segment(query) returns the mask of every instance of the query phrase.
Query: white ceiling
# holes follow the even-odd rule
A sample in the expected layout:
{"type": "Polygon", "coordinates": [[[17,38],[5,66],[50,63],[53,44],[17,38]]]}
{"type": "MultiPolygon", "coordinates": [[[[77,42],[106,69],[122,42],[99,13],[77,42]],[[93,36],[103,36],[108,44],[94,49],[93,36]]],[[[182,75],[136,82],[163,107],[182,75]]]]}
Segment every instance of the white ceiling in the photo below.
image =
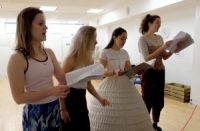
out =
{"type": "Polygon", "coordinates": [[[101,15],[119,7],[125,4],[128,4],[126,3],[134,0],[0,0],[0,4],[3,8],[0,8],[0,20],[1,18],[5,19],[4,18],[8,20],[15,20],[18,13],[24,8],[30,6],[38,7],[42,5],[49,6],[58,6],[57,10],[54,12],[45,12],[48,21],[66,21],[77,20],[81,22],[79,23],[87,23],[88,20],[99,15],[101,15]],[[87,14],[86,11],[87,10],[91,8],[100,8],[105,10],[100,14],[87,14]]]}

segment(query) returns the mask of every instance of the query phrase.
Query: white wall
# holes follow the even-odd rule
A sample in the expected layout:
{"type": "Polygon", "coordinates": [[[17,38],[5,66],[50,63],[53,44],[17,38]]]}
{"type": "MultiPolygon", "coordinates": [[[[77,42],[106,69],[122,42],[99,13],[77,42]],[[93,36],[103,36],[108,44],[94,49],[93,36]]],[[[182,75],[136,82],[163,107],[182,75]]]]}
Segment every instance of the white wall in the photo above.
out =
{"type": "MultiPolygon", "coordinates": [[[[194,31],[195,9],[195,5],[194,1],[189,4],[184,4],[168,7],[158,9],[154,10],[138,15],[131,17],[115,22],[113,22],[104,26],[103,27],[103,28],[107,27],[108,31],[108,35],[110,38],[112,32],[116,27],[120,26],[126,29],[128,33],[128,38],[124,48],[128,51],[130,56],[131,62],[133,64],[137,64],[141,62],[140,59],[140,55],[138,49],[138,40],[140,36],[139,29],[140,23],[143,17],[148,13],[153,14],[157,14],[161,16],[162,24],[160,31],[157,33],[162,35],[162,30],[167,28],[167,29],[170,33],[168,37],[167,38],[163,37],[165,41],[171,39],[181,30],[187,32],[193,36],[194,36],[194,31]]],[[[174,55],[166,61],[164,62],[166,66],[166,82],[176,82],[184,84],[191,85],[192,75],[192,70],[193,50],[193,46],[190,46],[190,47],[177,54],[174,55]]],[[[106,34],[107,32],[103,33],[106,34]]]]}
{"type": "Polygon", "coordinates": [[[64,58],[63,50],[62,50],[64,43],[62,40],[62,36],[60,34],[58,35],[54,35],[50,34],[49,36],[48,34],[46,41],[44,42],[45,46],[46,47],[51,48],[54,52],[58,61],[61,62],[62,62],[62,61],[64,58]]]}
{"type": "Polygon", "coordinates": [[[178,3],[182,3],[184,1],[188,1],[186,0],[133,0],[135,1],[124,2],[120,7],[109,12],[93,19],[89,20],[89,24],[92,25],[96,26],[105,25],[116,21],[125,19],[126,17],[135,16],[139,14],[144,13],[148,11],[154,10],[159,8],[163,8],[163,7],[172,5],[178,3]]]}
{"type": "Polygon", "coordinates": [[[11,49],[9,48],[11,47],[4,46],[6,47],[1,47],[0,45],[0,53],[1,51],[0,60],[1,60],[0,67],[0,79],[4,79],[8,76],[4,75],[7,73],[7,66],[8,60],[11,54],[13,53],[11,49]]]}
{"type": "Polygon", "coordinates": [[[0,61],[1,59],[0,66],[0,79],[2,79],[6,78],[7,66],[8,60],[10,56],[12,53],[12,48],[14,47],[14,43],[15,39],[14,38],[14,34],[6,34],[4,28],[5,28],[4,23],[4,21],[0,21],[0,61]]]}
{"type": "Polygon", "coordinates": [[[191,76],[192,78],[192,90],[191,95],[192,103],[199,104],[200,104],[200,94],[199,96],[200,88],[200,60],[200,36],[199,38],[200,34],[200,24],[199,26],[200,20],[200,2],[199,0],[197,6],[196,10],[195,29],[195,38],[194,51],[193,60],[193,64],[192,68],[193,67],[191,76]]]}

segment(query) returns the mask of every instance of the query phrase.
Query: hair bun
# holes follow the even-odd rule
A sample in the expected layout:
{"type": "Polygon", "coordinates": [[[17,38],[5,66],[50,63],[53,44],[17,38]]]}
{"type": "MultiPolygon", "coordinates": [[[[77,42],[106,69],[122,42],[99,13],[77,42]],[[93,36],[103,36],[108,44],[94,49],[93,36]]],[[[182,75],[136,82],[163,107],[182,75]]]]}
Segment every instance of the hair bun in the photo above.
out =
{"type": "Polygon", "coordinates": [[[151,16],[152,15],[148,14],[147,13],[146,18],[150,18],[151,16]]]}

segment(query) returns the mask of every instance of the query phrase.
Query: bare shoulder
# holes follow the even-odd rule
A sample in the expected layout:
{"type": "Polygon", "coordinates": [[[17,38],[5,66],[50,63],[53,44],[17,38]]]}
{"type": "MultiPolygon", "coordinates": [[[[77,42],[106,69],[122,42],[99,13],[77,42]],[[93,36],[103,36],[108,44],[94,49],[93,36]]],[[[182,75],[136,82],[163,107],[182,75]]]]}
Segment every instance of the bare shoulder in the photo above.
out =
{"type": "Polygon", "coordinates": [[[27,68],[26,67],[26,62],[25,58],[22,53],[16,52],[14,53],[10,56],[10,57],[8,65],[8,68],[23,69],[27,68]]]}
{"type": "Polygon", "coordinates": [[[22,53],[14,52],[16,53],[13,53],[10,57],[10,61],[13,61],[17,63],[21,63],[24,62],[25,58],[22,53]]]}
{"type": "Polygon", "coordinates": [[[56,58],[56,57],[52,49],[48,48],[45,48],[46,53],[50,56],[53,62],[57,61],[56,58]]]}
{"type": "Polygon", "coordinates": [[[65,72],[67,72],[72,71],[75,67],[76,65],[74,57],[66,57],[63,64],[63,68],[65,72]]]}
{"type": "Polygon", "coordinates": [[[74,57],[66,57],[64,61],[64,65],[66,65],[70,64],[71,66],[75,66],[75,61],[74,57]]]}
{"type": "Polygon", "coordinates": [[[53,50],[49,48],[45,48],[45,50],[49,55],[54,56],[54,54],[53,50]]]}

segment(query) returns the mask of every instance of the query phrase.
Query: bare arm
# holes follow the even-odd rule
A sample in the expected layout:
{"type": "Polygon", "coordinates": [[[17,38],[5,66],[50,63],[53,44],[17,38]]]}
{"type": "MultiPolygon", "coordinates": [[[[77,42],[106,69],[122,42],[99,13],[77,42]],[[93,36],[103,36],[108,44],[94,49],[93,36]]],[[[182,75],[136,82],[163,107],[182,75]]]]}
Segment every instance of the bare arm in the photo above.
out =
{"type": "Polygon", "coordinates": [[[165,49],[169,46],[171,41],[165,42],[167,43],[162,44],[162,46],[158,47],[154,52],[150,53],[149,54],[148,44],[145,38],[143,37],[142,36],[139,40],[138,45],[139,49],[143,56],[145,61],[149,61],[153,59],[155,59],[162,54],[163,54],[164,51],[165,53],[165,49]]]}
{"type": "Polygon", "coordinates": [[[172,54],[173,53],[167,52],[166,51],[166,50],[170,45],[172,41],[170,41],[172,40],[168,41],[161,46],[155,51],[147,56],[147,59],[149,56],[150,60],[154,59],[160,55],[161,53],[164,60],[165,60],[169,58],[172,54]]]}
{"type": "Polygon", "coordinates": [[[65,96],[68,94],[66,93],[67,89],[63,86],[62,88],[57,89],[51,88],[45,89],[40,91],[30,92],[25,91],[24,87],[25,83],[24,80],[25,78],[24,71],[26,67],[26,62],[22,54],[16,53],[17,54],[13,54],[10,58],[7,69],[8,79],[9,77],[9,82],[11,89],[12,95],[14,99],[17,104],[32,103],[40,100],[47,97],[52,96],[65,96]]]}
{"type": "MultiPolygon", "coordinates": [[[[62,118],[64,122],[66,122],[70,121],[70,117],[67,111],[65,103],[65,99],[64,98],[60,98],[59,101],[60,105],[61,117],[62,118]]],[[[67,73],[73,70],[75,65],[74,59],[72,58],[66,58],[63,65],[63,69],[64,73],[67,73]]]]}
{"type": "MultiPolygon", "coordinates": [[[[115,71],[105,71],[104,74],[105,77],[107,77],[115,75],[115,71]]],[[[105,69],[107,65],[107,60],[103,59],[100,59],[100,63],[104,66],[105,69]]]]}
{"type": "Polygon", "coordinates": [[[149,61],[156,58],[161,54],[162,54],[165,49],[166,49],[165,44],[162,46],[161,46],[156,50],[152,53],[148,55],[144,58],[146,60],[144,61],[149,61]]]}
{"type": "MultiPolygon", "coordinates": [[[[74,59],[72,58],[66,58],[63,65],[63,69],[64,73],[68,73],[68,72],[72,71],[75,65],[74,59]]],[[[65,99],[64,98],[60,98],[60,104],[61,108],[60,106],[61,109],[66,109],[65,104],[65,99]]]]}
{"type": "Polygon", "coordinates": [[[64,71],[61,69],[60,65],[57,60],[55,55],[51,49],[47,49],[47,50],[51,57],[53,65],[54,65],[54,74],[56,78],[59,82],[59,83],[64,84],[66,84],[65,75],[64,71]]]}
{"type": "Polygon", "coordinates": [[[100,59],[100,63],[104,66],[104,69],[107,65],[107,60],[103,59],[100,59]]]}
{"type": "Polygon", "coordinates": [[[173,53],[164,51],[162,55],[163,59],[165,60],[169,58],[171,56],[172,56],[173,53]]]}
{"type": "Polygon", "coordinates": [[[94,88],[95,87],[91,84],[91,80],[90,82],[89,80],[87,89],[97,100],[101,101],[102,99],[102,97],[98,94],[94,88]]]}
{"type": "MultiPolygon", "coordinates": [[[[58,80],[60,84],[66,84],[65,75],[64,71],[61,69],[60,65],[57,60],[55,56],[55,55],[51,49],[46,50],[48,51],[51,56],[52,62],[54,66],[54,74],[57,80],[58,80]]],[[[60,108],[60,110],[65,110],[66,109],[65,104],[65,98],[59,98],[60,108]]]]}
{"type": "MultiPolygon", "coordinates": [[[[167,58],[171,57],[174,52],[168,52],[164,51],[162,55],[164,60],[169,59],[167,58]]],[[[177,47],[175,48],[178,48],[174,51],[177,52],[177,49],[178,51],[180,47],[177,46],[182,44],[182,41],[181,41],[176,45],[177,47]]],[[[171,43],[172,45],[172,40],[170,41],[168,41],[168,45],[169,47],[171,43]]]]}
{"type": "Polygon", "coordinates": [[[109,101],[101,97],[96,91],[94,87],[91,83],[91,80],[90,82],[89,80],[87,89],[100,103],[104,106],[111,104],[110,103],[109,101]]]}
{"type": "Polygon", "coordinates": [[[126,71],[127,70],[131,69],[131,64],[129,59],[127,62],[126,60],[125,66],[126,71]]]}

